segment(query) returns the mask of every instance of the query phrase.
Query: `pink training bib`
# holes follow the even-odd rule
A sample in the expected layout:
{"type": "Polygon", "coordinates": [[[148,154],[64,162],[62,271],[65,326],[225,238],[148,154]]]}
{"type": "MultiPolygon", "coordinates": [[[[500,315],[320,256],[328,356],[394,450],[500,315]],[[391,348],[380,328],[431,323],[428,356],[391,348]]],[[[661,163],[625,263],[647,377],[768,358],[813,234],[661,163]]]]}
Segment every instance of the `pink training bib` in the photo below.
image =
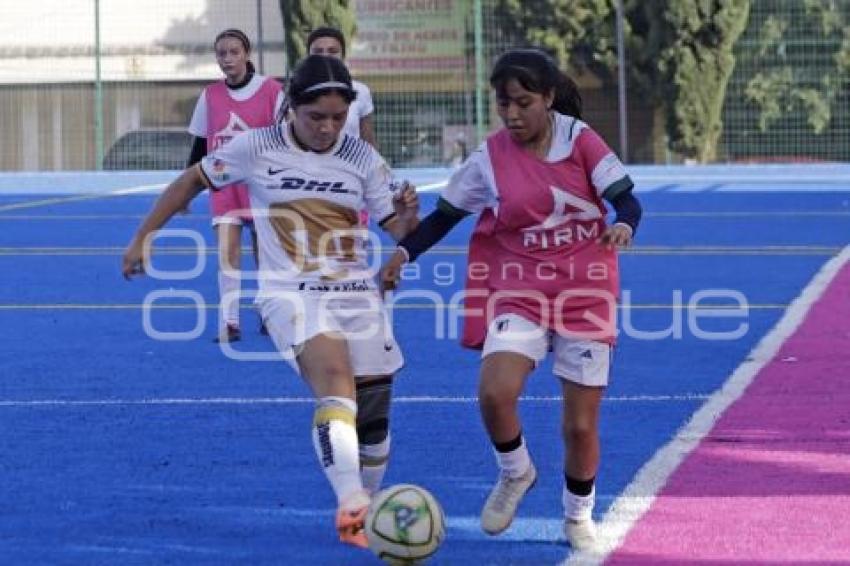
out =
{"type": "MultiPolygon", "coordinates": [[[[276,103],[282,87],[275,79],[266,78],[255,94],[244,101],[235,100],[228,91],[226,83],[222,80],[211,85],[205,89],[207,116],[207,151],[211,152],[223,146],[236,136],[250,129],[268,126],[276,121],[276,103]]],[[[239,217],[248,221],[252,217],[246,211],[250,210],[250,202],[247,185],[235,183],[213,193],[211,200],[211,210],[214,217],[225,217],[240,210],[239,217]]]]}
{"type": "Polygon", "coordinates": [[[487,146],[498,195],[498,207],[486,209],[480,216],[470,242],[467,273],[466,315],[462,345],[473,348],[481,348],[489,321],[502,313],[515,313],[561,334],[614,343],[619,282],[616,252],[596,242],[605,230],[606,207],[590,180],[591,172],[610,151],[588,128],[579,133],[570,156],[558,162],[547,162],[529,153],[512,140],[507,130],[501,130],[488,139],[487,146]]]}

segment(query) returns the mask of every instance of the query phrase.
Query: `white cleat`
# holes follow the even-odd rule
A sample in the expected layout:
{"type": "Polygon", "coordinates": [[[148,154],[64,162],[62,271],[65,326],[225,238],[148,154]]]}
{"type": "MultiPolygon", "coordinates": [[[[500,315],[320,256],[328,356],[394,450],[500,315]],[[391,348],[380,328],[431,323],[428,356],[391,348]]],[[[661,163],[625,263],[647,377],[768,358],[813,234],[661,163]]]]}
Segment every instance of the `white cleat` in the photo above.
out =
{"type": "Polygon", "coordinates": [[[566,518],[564,526],[566,538],[573,550],[578,551],[592,551],[596,549],[597,540],[595,524],[592,519],[577,521],[566,518]]]}
{"type": "Polygon", "coordinates": [[[515,515],[518,505],[528,490],[536,483],[537,473],[534,465],[530,464],[528,469],[521,476],[514,478],[508,476],[503,472],[490,494],[481,513],[481,527],[487,534],[494,535],[500,533],[509,527],[515,515]]]}

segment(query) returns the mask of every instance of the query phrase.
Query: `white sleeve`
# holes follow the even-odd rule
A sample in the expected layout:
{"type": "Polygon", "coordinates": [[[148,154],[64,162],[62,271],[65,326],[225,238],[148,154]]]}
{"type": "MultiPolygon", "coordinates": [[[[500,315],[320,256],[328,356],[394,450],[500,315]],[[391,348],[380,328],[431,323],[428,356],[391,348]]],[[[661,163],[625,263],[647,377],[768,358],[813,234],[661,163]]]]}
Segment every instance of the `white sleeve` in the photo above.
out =
{"type": "Polygon", "coordinates": [[[391,170],[385,161],[377,152],[373,150],[372,166],[366,176],[364,190],[364,198],[367,211],[379,224],[391,217],[395,212],[393,204],[393,176],[391,170]]]}
{"type": "Polygon", "coordinates": [[[188,132],[194,136],[204,138],[208,136],[207,126],[206,90],[204,90],[199,97],[195,106],[188,128],[188,132]]]}
{"type": "Polygon", "coordinates": [[[467,159],[451,176],[446,187],[441,195],[443,199],[456,208],[472,213],[479,213],[485,209],[495,207],[497,203],[497,195],[493,173],[485,141],[467,159]]]}
{"type": "Polygon", "coordinates": [[[620,160],[600,136],[590,128],[584,128],[575,141],[575,149],[584,165],[585,170],[590,172],[589,178],[598,195],[613,198],[622,191],[632,186],[632,182],[620,160]]]}
{"type": "Polygon", "coordinates": [[[358,94],[358,98],[362,99],[359,103],[358,107],[360,112],[359,118],[362,119],[368,116],[374,112],[374,107],[370,89],[366,85],[361,83],[362,87],[358,94]]]}
{"type": "Polygon", "coordinates": [[[215,190],[234,183],[245,180],[248,176],[248,172],[252,169],[254,157],[253,147],[255,130],[251,130],[235,137],[228,143],[202,158],[200,165],[203,174],[209,182],[209,187],[215,190]]]}

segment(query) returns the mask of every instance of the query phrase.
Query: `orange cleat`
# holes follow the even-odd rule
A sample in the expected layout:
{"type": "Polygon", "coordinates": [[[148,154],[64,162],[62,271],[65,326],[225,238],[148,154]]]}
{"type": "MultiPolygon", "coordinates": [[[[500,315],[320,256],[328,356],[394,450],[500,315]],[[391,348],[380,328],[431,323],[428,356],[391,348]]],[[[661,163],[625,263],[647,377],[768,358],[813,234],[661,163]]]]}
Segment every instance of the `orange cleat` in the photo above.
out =
{"type": "Polygon", "coordinates": [[[336,516],[336,526],[341,542],[364,548],[368,548],[368,541],[364,530],[364,526],[368,509],[369,497],[363,492],[348,500],[345,505],[340,506],[336,516]]]}

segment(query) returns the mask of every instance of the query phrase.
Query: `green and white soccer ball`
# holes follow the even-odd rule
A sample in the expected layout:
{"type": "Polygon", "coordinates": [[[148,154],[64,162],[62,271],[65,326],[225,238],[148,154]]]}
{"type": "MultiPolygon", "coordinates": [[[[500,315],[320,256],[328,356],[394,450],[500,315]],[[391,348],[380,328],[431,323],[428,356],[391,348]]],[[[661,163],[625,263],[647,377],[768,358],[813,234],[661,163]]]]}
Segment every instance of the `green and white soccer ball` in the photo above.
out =
{"type": "Polygon", "coordinates": [[[374,495],[368,510],[365,526],[365,531],[371,550],[386,563],[400,565],[413,563],[427,558],[435,553],[445,536],[445,518],[441,507],[434,497],[424,488],[410,484],[398,484],[380,491],[374,495]]]}

